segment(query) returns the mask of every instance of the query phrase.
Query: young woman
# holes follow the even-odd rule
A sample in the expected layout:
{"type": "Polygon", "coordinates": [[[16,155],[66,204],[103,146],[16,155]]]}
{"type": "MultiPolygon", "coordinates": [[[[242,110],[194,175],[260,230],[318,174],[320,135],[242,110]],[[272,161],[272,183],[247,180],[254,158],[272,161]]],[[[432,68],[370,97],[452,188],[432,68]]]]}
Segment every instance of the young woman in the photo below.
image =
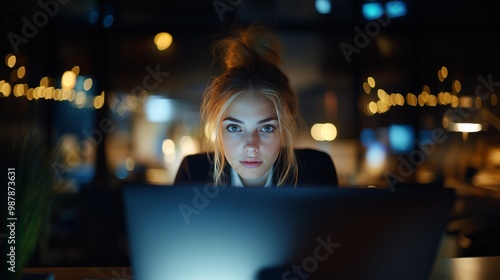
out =
{"type": "Polygon", "coordinates": [[[334,165],[329,155],[323,152],[311,149],[294,149],[293,139],[297,132],[300,117],[298,113],[298,99],[289,84],[288,78],[281,69],[281,58],[279,41],[269,30],[261,26],[252,26],[236,30],[235,35],[219,41],[215,46],[216,53],[221,55],[225,70],[222,74],[211,81],[204,94],[201,109],[201,119],[207,140],[211,146],[210,152],[184,157],[173,184],[207,183],[222,186],[266,187],[271,186],[324,185],[337,186],[337,177],[334,165]]]}

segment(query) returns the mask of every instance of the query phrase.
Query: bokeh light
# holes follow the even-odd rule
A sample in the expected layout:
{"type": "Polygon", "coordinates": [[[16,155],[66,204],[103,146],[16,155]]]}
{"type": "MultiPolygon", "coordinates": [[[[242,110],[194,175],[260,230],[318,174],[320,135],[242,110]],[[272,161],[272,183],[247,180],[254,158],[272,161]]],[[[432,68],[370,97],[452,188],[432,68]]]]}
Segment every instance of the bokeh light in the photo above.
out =
{"type": "Polygon", "coordinates": [[[91,88],[93,84],[93,80],[90,78],[86,78],[88,79],[85,79],[83,86],[85,91],[89,91],[91,88]]]}
{"type": "Polygon", "coordinates": [[[72,71],[67,71],[63,73],[61,81],[61,84],[64,89],[73,89],[76,83],[76,74],[72,71]]]}
{"type": "Polygon", "coordinates": [[[15,66],[16,62],[17,59],[15,55],[11,54],[8,54],[6,57],[5,61],[6,65],[10,68],[13,68],[15,66]]]}
{"type": "Polygon", "coordinates": [[[20,79],[24,78],[24,77],[26,73],[26,68],[23,66],[21,66],[17,71],[17,77],[20,79]]]}
{"type": "Polygon", "coordinates": [[[172,44],[173,40],[173,39],[172,35],[166,32],[160,32],[162,33],[158,33],[154,38],[154,41],[157,47],[160,51],[167,49],[172,44]]]}
{"type": "Polygon", "coordinates": [[[311,136],[317,141],[333,141],[337,136],[337,129],[334,124],[330,123],[315,123],[311,128],[310,133],[311,131],[311,136]]]}

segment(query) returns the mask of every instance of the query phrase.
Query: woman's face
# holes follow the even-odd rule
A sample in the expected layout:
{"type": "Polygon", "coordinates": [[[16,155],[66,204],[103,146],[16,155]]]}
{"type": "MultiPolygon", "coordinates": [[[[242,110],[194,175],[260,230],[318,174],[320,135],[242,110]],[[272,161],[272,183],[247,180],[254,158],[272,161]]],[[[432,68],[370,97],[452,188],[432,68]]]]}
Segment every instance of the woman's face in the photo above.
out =
{"type": "Polygon", "coordinates": [[[263,186],[266,182],[269,171],[279,155],[281,138],[278,120],[274,106],[271,100],[266,97],[262,94],[250,90],[241,94],[231,103],[223,117],[221,125],[223,148],[226,159],[232,167],[239,175],[242,181],[245,186],[263,186]]]}

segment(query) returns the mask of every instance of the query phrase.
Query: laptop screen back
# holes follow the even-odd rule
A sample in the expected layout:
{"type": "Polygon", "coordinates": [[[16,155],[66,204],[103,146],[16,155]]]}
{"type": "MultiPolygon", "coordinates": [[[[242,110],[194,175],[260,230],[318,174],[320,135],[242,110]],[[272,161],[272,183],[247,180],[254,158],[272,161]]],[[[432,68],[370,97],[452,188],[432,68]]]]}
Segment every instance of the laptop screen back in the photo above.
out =
{"type": "Polygon", "coordinates": [[[138,280],[163,279],[230,279],[252,280],[263,279],[396,279],[425,279],[429,276],[439,244],[453,201],[454,193],[447,189],[427,191],[419,190],[396,191],[368,189],[290,188],[239,188],[148,186],[126,186],[124,190],[125,207],[131,254],[131,262],[134,275],[138,280]]]}

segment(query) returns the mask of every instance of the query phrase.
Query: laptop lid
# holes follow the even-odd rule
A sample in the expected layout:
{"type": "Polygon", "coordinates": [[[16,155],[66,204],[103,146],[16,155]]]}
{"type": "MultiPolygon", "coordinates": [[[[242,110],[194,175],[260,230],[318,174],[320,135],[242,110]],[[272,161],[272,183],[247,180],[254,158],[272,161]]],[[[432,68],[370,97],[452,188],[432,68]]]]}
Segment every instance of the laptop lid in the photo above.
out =
{"type": "Polygon", "coordinates": [[[208,279],[248,280],[281,279],[428,279],[454,199],[454,193],[451,189],[413,190],[348,189],[303,187],[295,188],[224,188],[209,186],[176,187],[170,186],[124,186],[124,199],[132,269],[137,280],[166,279],[185,280],[208,279]]]}

